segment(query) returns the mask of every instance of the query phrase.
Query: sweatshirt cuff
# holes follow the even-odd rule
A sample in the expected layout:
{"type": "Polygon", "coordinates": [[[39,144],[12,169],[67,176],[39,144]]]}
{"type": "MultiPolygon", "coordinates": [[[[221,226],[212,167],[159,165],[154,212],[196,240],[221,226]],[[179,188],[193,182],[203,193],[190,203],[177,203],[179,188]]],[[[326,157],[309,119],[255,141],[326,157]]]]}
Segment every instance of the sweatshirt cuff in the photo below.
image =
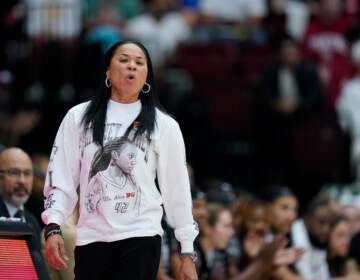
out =
{"type": "Polygon", "coordinates": [[[54,223],[60,225],[63,223],[64,219],[63,215],[60,213],[51,209],[46,209],[41,215],[43,221],[45,225],[52,223],[54,223]]]}
{"type": "Polygon", "coordinates": [[[182,241],[181,244],[181,253],[190,253],[194,251],[194,249],[193,242],[191,241],[182,241]]]}

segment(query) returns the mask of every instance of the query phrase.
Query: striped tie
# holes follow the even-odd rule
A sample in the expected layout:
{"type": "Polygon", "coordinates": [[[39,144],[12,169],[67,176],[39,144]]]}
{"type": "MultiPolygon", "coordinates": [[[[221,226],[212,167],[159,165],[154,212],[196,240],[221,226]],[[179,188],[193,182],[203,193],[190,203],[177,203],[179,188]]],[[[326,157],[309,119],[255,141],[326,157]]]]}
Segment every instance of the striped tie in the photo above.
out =
{"type": "Polygon", "coordinates": [[[14,216],[15,218],[19,218],[22,219],[23,217],[23,210],[19,209],[15,214],[14,216]]]}

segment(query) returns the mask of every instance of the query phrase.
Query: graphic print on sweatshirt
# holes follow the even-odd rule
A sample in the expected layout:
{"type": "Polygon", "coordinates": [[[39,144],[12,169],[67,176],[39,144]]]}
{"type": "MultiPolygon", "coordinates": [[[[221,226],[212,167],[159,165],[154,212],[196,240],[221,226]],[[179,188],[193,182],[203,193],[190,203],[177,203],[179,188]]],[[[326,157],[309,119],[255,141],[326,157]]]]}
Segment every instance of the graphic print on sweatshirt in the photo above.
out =
{"type": "Polygon", "coordinates": [[[98,212],[101,206],[106,211],[111,210],[117,213],[126,213],[129,211],[136,211],[135,214],[139,216],[141,191],[132,172],[137,162],[138,149],[134,142],[124,135],[123,137],[111,140],[96,152],[93,159],[89,175],[89,181],[86,193],[86,208],[89,213],[98,212]]]}

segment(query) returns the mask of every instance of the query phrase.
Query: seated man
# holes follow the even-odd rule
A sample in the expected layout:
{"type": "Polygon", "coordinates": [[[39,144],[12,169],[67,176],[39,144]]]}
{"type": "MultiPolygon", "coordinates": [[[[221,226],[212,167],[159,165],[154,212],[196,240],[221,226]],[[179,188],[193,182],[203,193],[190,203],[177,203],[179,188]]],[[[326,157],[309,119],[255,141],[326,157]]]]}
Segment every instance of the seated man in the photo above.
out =
{"type": "Polygon", "coordinates": [[[304,279],[311,280],[325,280],[330,279],[329,270],[326,259],[326,250],[328,242],[332,220],[333,212],[331,208],[332,199],[326,195],[321,194],[314,198],[308,205],[302,218],[293,223],[291,230],[291,242],[292,246],[305,249],[305,252],[295,265],[296,270],[304,279]]]}
{"type": "Polygon", "coordinates": [[[32,190],[33,180],[33,166],[32,161],[28,154],[18,148],[6,148],[0,154],[0,216],[7,217],[12,217],[19,218],[21,222],[23,222],[29,225],[33,232],[31,236],[27,241],[28,246],[40,280],[49,279],[44,260],[42,253],[41,255],[40,234],[41,229],[38,222],[34,215],[25,208],[24,205],[28,199],[32,190]]]}

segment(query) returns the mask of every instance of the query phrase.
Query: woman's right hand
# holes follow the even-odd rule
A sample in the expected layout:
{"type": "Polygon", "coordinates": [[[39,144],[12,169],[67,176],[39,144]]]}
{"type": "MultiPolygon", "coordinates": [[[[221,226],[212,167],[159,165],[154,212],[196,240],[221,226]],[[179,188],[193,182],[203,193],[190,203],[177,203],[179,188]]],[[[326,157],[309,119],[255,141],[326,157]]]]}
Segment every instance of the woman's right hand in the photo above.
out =
{"type": "Polygon", "coordinates": [[[67,263],[66,263],[69,259],[66,254],[64,245],[64,241],[61,235],[59,234],[55,234],[47,238],[45,246],[45,255],[49,264],[54,268],[58,270],[67,268],[67,263]]]}

